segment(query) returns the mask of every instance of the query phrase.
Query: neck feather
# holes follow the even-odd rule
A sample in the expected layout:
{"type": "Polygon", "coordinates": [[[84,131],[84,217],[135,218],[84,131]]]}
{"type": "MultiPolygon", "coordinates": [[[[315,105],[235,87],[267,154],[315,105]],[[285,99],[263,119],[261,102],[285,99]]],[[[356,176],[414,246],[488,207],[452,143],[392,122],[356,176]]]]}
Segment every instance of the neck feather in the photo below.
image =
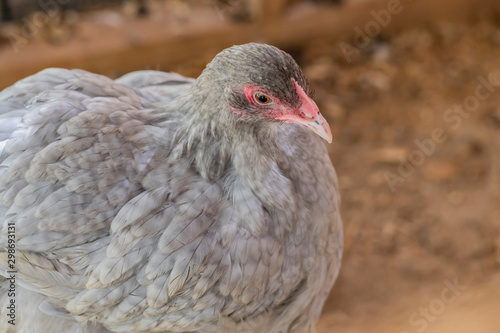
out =
{"type": "Polygon", "coordinates": [[[217,99],[218,93],[200,94],[195,84],[192,92],[184,97],[180,97],[178,102],[187,111],[177,130],[172,143],[172,152],[169,159],[173,163],[182,161],[199,173],[206,180],[212,182],[230,175],[231,179],[238,179],[248,186],[264,202],[268,202],[283,209],[293,203],[293,184],[286,175],[290,162],[290,154],[289,147],[297,127],[276,122],[260,121],[255,123],[238,121],[237,115],[233,114],[229,108],[224,109],[224,104],[217,99]],[[276,188],[280,188],[281,197],[276,197],[276,188]]]}

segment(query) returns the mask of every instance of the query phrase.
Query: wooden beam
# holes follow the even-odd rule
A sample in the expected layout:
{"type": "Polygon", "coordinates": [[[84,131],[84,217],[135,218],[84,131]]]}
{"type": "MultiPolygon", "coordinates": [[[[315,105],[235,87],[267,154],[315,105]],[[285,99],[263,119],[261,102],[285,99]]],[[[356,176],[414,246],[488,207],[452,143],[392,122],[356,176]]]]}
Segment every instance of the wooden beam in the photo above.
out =
{"type": "MultiPolygon", "coordinates": [[[[48,67],[80,68],[112,76],[134,70],[159,67],[163,70],[168,70],[181,63],[193,61],[201,56],[207,61],[224,48],[232,45],[255,41],[267,42],[284,48],[300,46],[313,40],[341,40],[352,41],[356,26],[364,30],[367,23],[374,20],[372,13],[387,9],[389,2],[399,0],[376,0],[370,2],[340,7],[313,6],[307,10],[299,9],[281,18],[245,24],[236,24],[222,21],[212,22],[208,25],[187,26],[176,31],[168,30],[163,27],[161,22],[149,20],[132,20],[127,27],[127,33],[118,29],[101,30],[96,29],[84,39],[76,38],[61,46],[51,46],[39,39],[20,46],[17,54],[8,43],[0,47],[0,89],[5,87],[22,78],[48,67]]],[[[400,0],[401,12],[392,15],[389,24],[381,29],[382,34],[391,34],[401,29],[417,26],[438,20],[463,21],[470,19],[477,15],[478,11],[490,8],[499,10],[498,0],[400,0]]]]}

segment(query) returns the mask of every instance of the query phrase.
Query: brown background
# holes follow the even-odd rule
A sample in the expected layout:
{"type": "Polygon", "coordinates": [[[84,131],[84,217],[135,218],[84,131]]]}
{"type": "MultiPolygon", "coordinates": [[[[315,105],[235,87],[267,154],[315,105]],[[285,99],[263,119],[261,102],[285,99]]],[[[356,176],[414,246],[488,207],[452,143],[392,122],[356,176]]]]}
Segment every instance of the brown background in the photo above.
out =
{"type": "Polygon", "coordinates": [[[272,43],[288,51],[299,61],[316,92],[315,99],[332,126],[336,138],[329,148],[340,181],[345,232],[345,252],[342,270],[318,326],[318,332],[408,332],[464,332],[499,333],[500,328],[500,4],[494,0],[401,1],[402,9],[348,61],[339,48],[342,42],[353,46],[357,29],[364,30],[373,18],[371,11],[388,10],[388,1],[352,1],[339,5],[330,2],[234,0],[230,1],[171,1],[146,1],[151,12],[145,17],[136,17],[134,3],[66,15],[63,23],[55,16],[35,29],[28,39],[23,31],[28,23],[5,24],[0,27],[3,37],[0,47],[0,89],[45,67],[56,66],[87,69],[114,77],[132,70],[158,69],[196,76],[216,53],[229,45],[253,41],[272,43]],[[470,101],[481,81],[478,77],[493,81],[492,92],[472,112],[462,113],[458,127],[444,119],[453,105],[470,101]],[[386,179],[388,174],[399,175],[401,160],[409,161],[411,156],[418,164],[391,189],[386,179]],[[445,138],[424,155],[415,140],[428,143],[435,129],[442,129],[445,138]],[[12,36],[20,36],[17,52],[11,45],[12,36]],[[448,285],[455,281],[462,287],[453,293],[448,285]]]}

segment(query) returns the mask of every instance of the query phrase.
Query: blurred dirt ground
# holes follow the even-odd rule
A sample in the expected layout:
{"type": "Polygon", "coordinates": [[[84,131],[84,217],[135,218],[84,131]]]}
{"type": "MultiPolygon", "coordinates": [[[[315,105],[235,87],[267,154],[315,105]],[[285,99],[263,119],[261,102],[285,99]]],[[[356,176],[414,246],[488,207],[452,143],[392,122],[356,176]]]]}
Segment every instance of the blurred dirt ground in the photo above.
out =
{"type": "Polygon", "coordinates": [[[339,50],[339,43],[313,43],[301,53],[304,70],[316,91],[315,99],[334,129],[335,140],[330,147],[331,157],[339,175],[342,200],[342,213],[345,226],[345,253],[340,275],[328,301],[318,327],[318,332],[469,332],[500,333],[500,28],[496,20],[484,20],[471,25],[442,24],[402,31],[389,39],[374,42],[349,63],[339,50]],[[440,143],[430,143],[435,128],[441,129],[440,143]],[[464,105],[462,114],[448,110],[455,105],[464,105]],[[450,284],[455,286],[455,295],[448,291],[450,284]],[[478,93],[483,100],[473,98],[478,93]]]}
{"type": "MultiPolygon", "coordinates": [[[[409,29],[375,40],[348,61],[340,51],[339,42],[327,42],[321,39],[312,40],[306,46],[287,50],[300,62],[315,91],[315,99],[333,128],[336,140],[328,147],[339,177],[342,200],[342,214],[345,226],[345,251],[342,269],[317,327],[318,333],[340,332],[345,333],[449,333],[500,333],[500,19],[493,14],[470,25],[438,23],[422,28],[409,29]],[[450,108],[465,103],[471,112],[454,113],[450,108]],[[479,85],[483,99],[472,105],[479,85]],[[431,141],[436,130],[440,133],[440,142],[431,141]]],[[[200,72],[208,59],[202,55],[197,63],[192,59],[171,68],[155,68],[195,76],[200,72]]],[[[80,27],[77,37],[84,40],[89,32],[80,27]]],[[[111,28],[96,27],[105,36],[111,28]]],[[[15,57],[34,57],[25,51],[15,57]]],[[[101,43],[114,43],[103,38],[101,43]]],[[[50,51],[56,54],[56,48],[51,46],[50,51]]]]}

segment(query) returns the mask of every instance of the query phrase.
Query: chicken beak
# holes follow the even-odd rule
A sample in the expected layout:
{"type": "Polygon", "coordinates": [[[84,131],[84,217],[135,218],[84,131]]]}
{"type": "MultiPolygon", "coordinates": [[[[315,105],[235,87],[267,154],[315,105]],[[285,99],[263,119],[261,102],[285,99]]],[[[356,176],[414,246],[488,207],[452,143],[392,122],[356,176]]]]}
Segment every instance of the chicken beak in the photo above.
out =
{"type": "Polygon", "coordinates": [[[329,143],[333,142],[332,141],[332,134],[329,125],[325,119],[321,114],[318,107],[314,101],[308,96],[300,85],[296,81],[292,79],[295,85],[297,93],[302,102],[302,104],[296,112],[296,117],[289,117],[289,122],[296,123],[301,125],[309,129],[324,139],[329,143]]]}
{"type": "Polygon", "coordinates": [[[324,117],[318,111],[315,117],[311,118],[310,120],[306,119],[294,119],[296,123],[301,125],[309,129],[324,139],[329,143],[331,143],[333,138],[329,125],[326,121],[324,117]]]}

